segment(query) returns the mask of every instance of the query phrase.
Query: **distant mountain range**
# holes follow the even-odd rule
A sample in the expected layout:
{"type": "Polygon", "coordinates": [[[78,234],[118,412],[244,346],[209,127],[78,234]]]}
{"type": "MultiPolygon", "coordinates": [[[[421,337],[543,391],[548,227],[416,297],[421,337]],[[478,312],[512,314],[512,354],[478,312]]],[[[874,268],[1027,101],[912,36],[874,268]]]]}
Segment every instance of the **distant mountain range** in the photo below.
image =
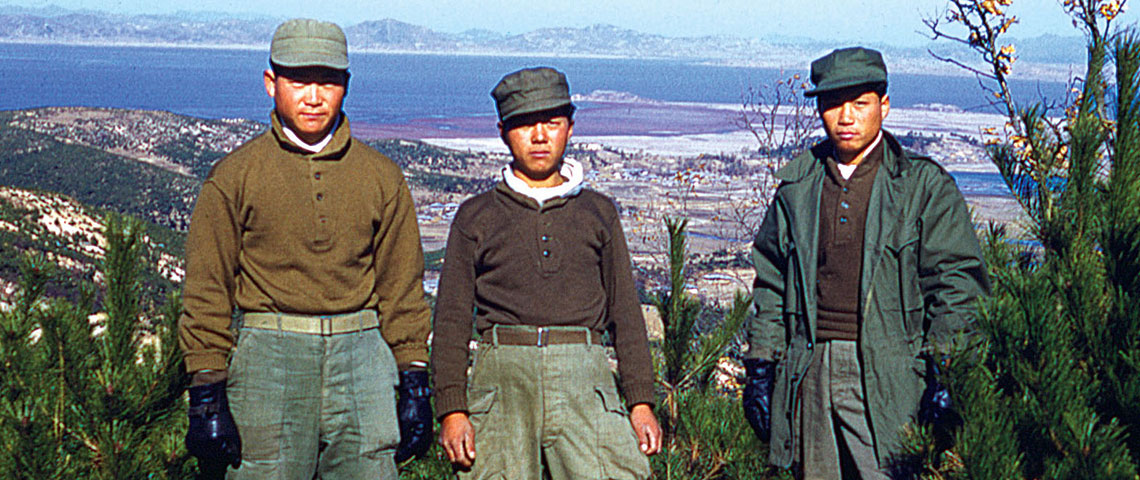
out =
{"type": "MultiPolygon", "coordinates": [[[[344,27],[353,51],[552,56],[607,56],[627,58],[654,58],[722,64],[804,69],[805,58],[811,58],[838,46],[833,43],[801,38],[758,39],[729,36],[671,37],[644,33],[611,25],[597,25],[581,28],[549,28],[511,35],[484,30],[470,30],[460,33],[446,33],[392,19],[365,21],[344,27]]],[[[281,19],[267,16],[237,17],[219,13],[182,13],[174,15],[119,15],[87,10],[77,11],[52,7],[35,9],[0,5],[0,42],[64,44],[151,45],[210,47],[237,47],[265,49],[274,29],[281,19]]],[[[1081,37],[1044,36],[1016,41],[1021,62],[1035,64],[1024,70],[1034,77],[1048,76],[1050,69],[1067,76],[1071,65],[1083,64],[1085,51],[1081,37]]],[[[914,48],[885,45],[871,45],[882,50],[892,61],[893,70],[914,73],[954,72],[959,70],[931,58],[926,47],[914,48]]],[[[928,47],[942,54],[953,54],[962,59],[970,60],[975,56],[950,42],[939,42],[928,47]]]]}

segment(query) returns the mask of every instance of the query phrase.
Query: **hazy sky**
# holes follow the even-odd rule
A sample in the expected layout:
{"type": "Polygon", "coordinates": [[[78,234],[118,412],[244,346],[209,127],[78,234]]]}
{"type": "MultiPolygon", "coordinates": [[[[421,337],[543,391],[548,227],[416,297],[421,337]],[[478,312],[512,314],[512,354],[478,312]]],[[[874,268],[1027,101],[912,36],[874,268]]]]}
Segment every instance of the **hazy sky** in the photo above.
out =
{"type": "MultiPolygon", "coordinates": [[[[820,40],[905,45],[923,44],[926,40],[922,19],[946,8],[943,0],[819,0],[804,2],[781,0],[571,0],[532,2],[523,0],[341,0],[335,2],[304,0],[197,0],[193,2],[141,0],[0,0],[0,3],[30,7],[54,5],[74,9],[88,9],[130,14],[187,11],[207,11],[248,14],[263,14],[279,17],[305,16],[335,21],[346,26],[368,20],[392,18],[446,32],[456,32],[476,28],[506,33],[523,33],[537,28],[565,26],[579,27],[603,23],[650,33],[672,36],[730,35],[763,38],[775,35],[808,37],[820,40]]],[[[1013,10],[1022,21],[1010,33],[1018,37],[1030,37],[1048,33],[1078,35],[1056,0],[1015,0],[1013,10]]],[[[1137,13],[1126,12],[1117,23],[1136,23],[1137,13]]]]}

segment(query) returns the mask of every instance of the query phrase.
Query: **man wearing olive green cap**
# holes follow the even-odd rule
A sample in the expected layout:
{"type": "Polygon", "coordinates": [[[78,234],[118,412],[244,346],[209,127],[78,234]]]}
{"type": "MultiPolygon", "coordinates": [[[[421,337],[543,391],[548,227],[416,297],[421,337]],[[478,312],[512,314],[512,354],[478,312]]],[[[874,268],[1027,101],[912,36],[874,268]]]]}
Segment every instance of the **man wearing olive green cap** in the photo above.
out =
{"type": "Polygon", "coordinates": [[[954,417],[948,393],[937,377],[938,369],[951,350],[973,346],[975,298],[988,292],[988,278],[966,205],[952,178],[933,160],[906,151],[881,125],[890,109],[886,66],[879,51],[857,47],[836,50],[811,63],[812,90],[827,138],[791,161],[775,175],[782,181],[755,238],[752,256],[757,275],[754,285],[754,314],[747,327],[746,381],[743,402],[746,416],[760,438],[770,442],[770,462],[781,467],[793,467],[805,479],[885,479],[907,424],[922,423],[943,426],[954,417]]]}
{"type": "Polygon", "coordinates": [[[573,129],[573,111],[565,75],[548,67],[520,70],[504,77],[492,92],[499,115],[501,136],[514,160],[502,169],[499,183],[493,189],[463,202],[452,223],[434,320],[432,358],[436,406],[440,416],[440,442],[463,479],[560,480],[583,479],[638,480],[650,476],[647,458],[661,448],[661,430],[652,412],[654,374],[618,208],[609,198],[583,187],[583,165],[563,156],[573,129]],[[617,356],[623,402],[619,396],[601,340],[604,332],[610,333],[617,356]],[[469,383],[467,369],[473,320],[481,337],[469,383]]]}
{"type": "Polygon", "coordinates": [[[226,473],[229,478],[397,479],[396,462],[422,453],[430,446],[432,417],[426,365],[430,312],[422,293],[423,258],[412,198],[398,165],[352,136],[342,106],[349,78],[347,46],[343,30],[331,23],[297,18],[279,25],[271,42],[270,67],[263,74],[266,92],[274,100],[270,129],[217,162],[206,179],[197,200],[186,245],[187,266],[179,333],[186,366],[192,376],[187,447],[207,477],[226,473]]]}

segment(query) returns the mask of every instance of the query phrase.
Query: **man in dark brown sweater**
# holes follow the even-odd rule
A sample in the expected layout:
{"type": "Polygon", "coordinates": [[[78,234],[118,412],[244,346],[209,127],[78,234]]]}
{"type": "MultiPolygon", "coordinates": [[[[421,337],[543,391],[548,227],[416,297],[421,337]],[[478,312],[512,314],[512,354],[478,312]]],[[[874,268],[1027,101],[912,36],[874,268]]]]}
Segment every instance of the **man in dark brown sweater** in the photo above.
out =
{"type": "Polygon", "coordinates": [[[188,371],[193,374],[186,445],[203,471],[220,471],[231,465],[230,478],[397,478],[395,463],[430,447],[431,415],[426,366],[430,314],[422,292],[423,259],[412,198],[399,168],[392,161],[351,136],[348,121],[341,109],[349,77],[346,39],[340,28],[330,23],[301,19],[284,22],[273,36],[269,68],[263,74],[266,91],[274,101],[270,130],[240,147],[214,165],[198,196],[187,241],[187,268],[179,333],[188,371]]]}
{"type": "Polygon", "coordinates": [[[492,92],[498,107],[501,136],[513,155],[513,162],[502,171],[502,181],[492,189],[463,203],[451,227],[434,322],[432,352],[436,407],[441,419],[440,442],[463,478],[541,479],[544,466],[553,480],[590,478],[643,479],[650,474],[646,457],[660,450],[661,431],[652,411],[654,375],[618,209],[608,197],[582,188],[582,165],[562,157],[573,128],[573,110],[564,74],[545,67],[518,71],[504,77],[492,92]],[[614,339],[624,403],[620,401],[601,341],[606,330],[614,339]],[[466,373],[473,321],[481,337],[469,384],[466,373]]]}

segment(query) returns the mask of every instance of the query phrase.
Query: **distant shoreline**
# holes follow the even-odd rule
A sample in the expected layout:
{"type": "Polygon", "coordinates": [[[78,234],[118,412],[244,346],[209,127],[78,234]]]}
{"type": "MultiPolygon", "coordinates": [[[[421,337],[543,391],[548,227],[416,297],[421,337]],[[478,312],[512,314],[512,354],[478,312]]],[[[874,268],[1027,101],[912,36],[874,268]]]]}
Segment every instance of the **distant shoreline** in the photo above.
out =
{"type": "MultiPolygon", "coordinates": [[[[572,54],[552,52],[497,52],[385,49],[350,46],[350,55],[364,54],[417,55],[450,56],[499,57],[510,58],[521,57],[603,59],[628,60],[671,61],[701,65],[721,66],[706,58],[666,57],[636,57],[617,55],[593,54],[572,54]]],[[[268,57],[269,52],[268,43],[264,45],[234,44],[192,44],[157,42],[98,42],[76,41],[42,41],[0,38],[0,44],[10,44],[52,46],[126,48],[157,48],[180,49],[257,51],[264,51],[268,57]]]]}
{"type": "MultiPolygon", "coordinates": [[[[552,58],[661,61],[670,61],[684,64],[717,67],[771,69],[795,71],[806,70],[805,60],[800,55],[774,54],[768,51],[770,60],[758,60],[722,59],[706,57],[644,56],[612,55],[592,53],[580,54],[545,51],[538,52],[458,51],[387,49],[350,46],[351,55],[359,54],[447,56],[470,57],[530,58],[552,58]]],[[[78,40],[60,41],[40,41],[29,39],[0,38],[0,44],[105,48],[145,48],[256,51],[265,51],[268,56],[268,45],[232,44],[214,44],[154,42],[131,42],[107,41],[95,42],[78,40]]],[[[1019,62],[1010,79],[1024,81],[1067,82],[1074,71],[1079,71],[1081,65],[1026,62],[1019,62]]],[[[946,76],[967,78],[975,76],[970,72],[933,59],[918,61],[904,58],[892,65],[892,72],[905,74],[946,76]]]]}

